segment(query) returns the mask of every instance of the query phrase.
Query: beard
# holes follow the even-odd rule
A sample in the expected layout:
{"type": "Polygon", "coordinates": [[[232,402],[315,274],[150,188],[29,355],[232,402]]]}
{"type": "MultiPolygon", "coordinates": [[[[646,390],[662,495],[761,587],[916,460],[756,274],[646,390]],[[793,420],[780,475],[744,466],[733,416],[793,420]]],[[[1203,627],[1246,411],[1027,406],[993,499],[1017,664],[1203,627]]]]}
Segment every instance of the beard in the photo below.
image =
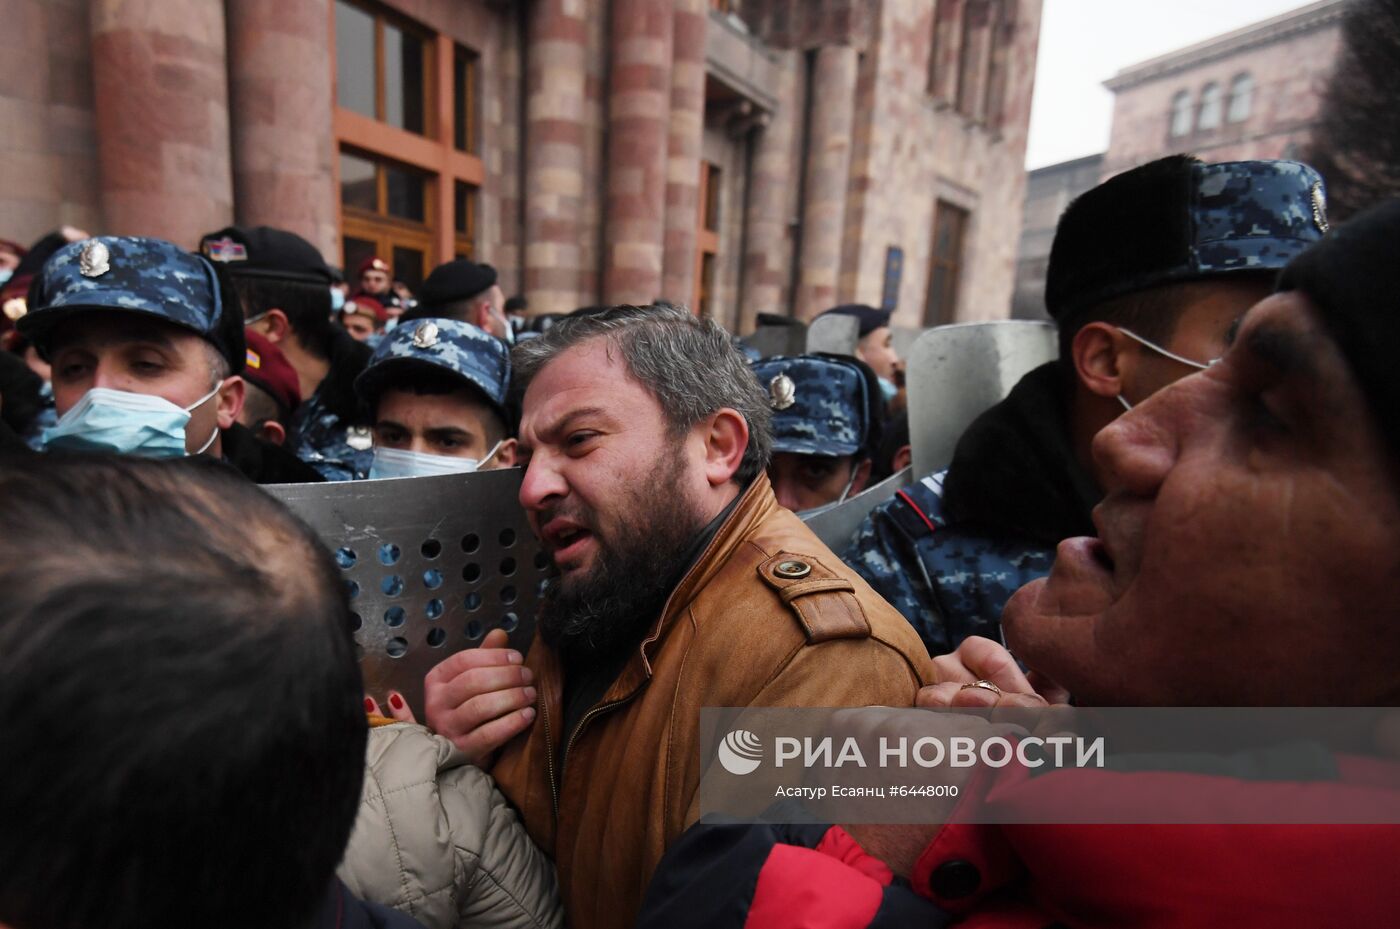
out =
{"type": "MultiPolygon", "coordinates": [[[[668,488],[680,488],[685,465],[679,447],[664,451],[656,463],[657,486],[668,489],[652,495],[640,486],[628,488],[612,540],[593,532],[598,549],[592,568],[583,576],[571,579],[556,577],[549,584],[540,607],[538,631],[542,640],[559,654],[566,666],[578,669],[607,664],[640,642],[657,617],[686,566],[682,563],[703,525],[692,501],[668,488]]],[[[569,517],[594,528],[594,522],[579,518],[588,514],[566,513],[569,517]]]]}

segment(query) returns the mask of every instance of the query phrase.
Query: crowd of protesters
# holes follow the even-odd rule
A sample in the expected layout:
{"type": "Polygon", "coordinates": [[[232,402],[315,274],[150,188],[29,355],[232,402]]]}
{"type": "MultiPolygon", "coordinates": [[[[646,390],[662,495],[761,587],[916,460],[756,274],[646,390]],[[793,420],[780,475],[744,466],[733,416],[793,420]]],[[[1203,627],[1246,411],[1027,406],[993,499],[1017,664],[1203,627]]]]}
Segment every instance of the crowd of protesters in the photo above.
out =
{"type": "MultiPolygon", "coordinates": [[[[1400,907],[1390,872],[1400,847],[1397,825],[1020,825],[738,822],[700,817],[705,708],[1390,707],[1400,705],[1400,431],[1398,201],[1384,202],[1329,230],[1323,179],[1297,161],[1209,163],[1176,155],[1119,174],[1074,200],[1057,224],[1045,295],[1059,350],[974,421],[937,472],[910,474],[909,397],[888,311],[853,303],[827,311],[853,320],[851,352],[761,356],[734,333],[669,301],[531,317],[487,264],[460,259],[439,266],[411,293],[378,256],[343,274],[291,231],[230,226],[186,244],[62,228],[28,247],[0,240],[0,794],[0,929],[166,926],[269,927],[1019,927],[1384,925],[1400,907]],[[527,650],[511,648],[500,630],[428,672],[417,712],[395,691],[382,703],[364,694],[345,591],[328,547],[259,485],[417,478],[519,468],[518,503],[553,566],[527,650]],[[835,552],[806,525],[887,479],[900,485],[835,552]]],[[[1370,768],[1336,757],[1326,789],[1366,802],[1393,787],[1395,738],[1370,768]]],[[[1300,786],[1274,777],[1247,788],[1290,797],[1300,786]]],[[[1024,789],[1055,794],[1053,774],[1024,789]]]]}

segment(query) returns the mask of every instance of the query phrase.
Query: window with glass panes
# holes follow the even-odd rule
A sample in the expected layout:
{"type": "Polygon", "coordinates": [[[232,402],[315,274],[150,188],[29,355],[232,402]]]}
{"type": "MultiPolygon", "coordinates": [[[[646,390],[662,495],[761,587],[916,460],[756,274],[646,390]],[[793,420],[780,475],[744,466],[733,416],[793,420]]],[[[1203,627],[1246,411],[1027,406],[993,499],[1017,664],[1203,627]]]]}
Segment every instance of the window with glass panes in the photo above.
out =
{"type": "Polygon", "coordinates": [[[331,27],[335,42],[334,69],[336,92],[335,129],[339,150],[338,164],[344,265],[351,273],[363,258],[374,254],[392,263],[396,277],[414,289],[433,266],[456,257],[474,257],[477,250],[477,196],[485,173],[479,154],[479,57],[475,51],[389,8],[360,0],[333,0],[331,27]]]}

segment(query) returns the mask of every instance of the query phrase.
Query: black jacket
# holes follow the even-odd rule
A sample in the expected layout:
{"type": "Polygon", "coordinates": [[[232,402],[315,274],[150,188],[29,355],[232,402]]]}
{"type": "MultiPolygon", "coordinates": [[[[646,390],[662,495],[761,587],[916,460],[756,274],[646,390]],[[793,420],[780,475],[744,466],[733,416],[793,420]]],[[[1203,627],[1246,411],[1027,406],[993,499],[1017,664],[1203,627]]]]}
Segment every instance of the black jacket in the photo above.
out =
{"type": "Polygon", "coordinates": [[[306,483],[325,481],[322,475],[285,448],[261,440],[243,425],[236,423],[229,429],[221,430],[223,458],[250,480],[259,484],[306,483]]]}

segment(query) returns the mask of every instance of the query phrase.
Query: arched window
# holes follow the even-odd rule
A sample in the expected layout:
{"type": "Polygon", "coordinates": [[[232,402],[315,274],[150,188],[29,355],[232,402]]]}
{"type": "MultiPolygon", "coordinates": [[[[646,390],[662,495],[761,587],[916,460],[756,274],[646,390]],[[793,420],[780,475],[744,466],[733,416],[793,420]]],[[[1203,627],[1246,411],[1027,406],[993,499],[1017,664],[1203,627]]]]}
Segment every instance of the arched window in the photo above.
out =
{"type": "Polygon", "coordinates": [[[1207,130],[1219,128],[1222,118],[1222,92],[1219,85],[1213,82],[1206,85],[1202,92],[1197,126],[1197,130],[1207,130]]]}
{"type": "Polygon", "coordinates": [[[1251,112],[1254,83],[1251,75],[1247,73],[1241,73],[1234,78],[1231,84],[1230,95],[1227,117],[1228,121],[1232,123],[1242,122],[1249,118],[1251,112]]]}
{"type": "Polygon", "coordinates": [[[1175,137],[1185,136],[1190,133],[1192,118],[1192,107],[1190,95],[1187,91],[1183,90],[1174,95],[1172,99],[1170,125],[1170,136],[1175,137]]]}

